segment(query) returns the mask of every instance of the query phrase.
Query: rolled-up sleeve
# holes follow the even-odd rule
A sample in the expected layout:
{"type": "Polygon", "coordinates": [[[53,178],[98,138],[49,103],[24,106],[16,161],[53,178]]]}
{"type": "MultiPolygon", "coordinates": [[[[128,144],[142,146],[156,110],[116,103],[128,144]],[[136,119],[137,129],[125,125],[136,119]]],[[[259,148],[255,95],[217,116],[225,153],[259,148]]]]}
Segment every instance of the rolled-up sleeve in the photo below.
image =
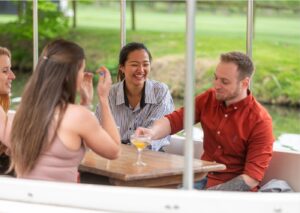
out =
{"type": "Polygon", "coordinates": [[[244,173],[258,181],[262,181],[266,170],[268,168],[270,161],[272,157],[274,138],[272,131],[272,121],[270,117],[269,119],[263,120],[258,121],[252,131],[251,136],[248,142],[248,148],[246,157],[246,161],[244,169],[244,173]]]}

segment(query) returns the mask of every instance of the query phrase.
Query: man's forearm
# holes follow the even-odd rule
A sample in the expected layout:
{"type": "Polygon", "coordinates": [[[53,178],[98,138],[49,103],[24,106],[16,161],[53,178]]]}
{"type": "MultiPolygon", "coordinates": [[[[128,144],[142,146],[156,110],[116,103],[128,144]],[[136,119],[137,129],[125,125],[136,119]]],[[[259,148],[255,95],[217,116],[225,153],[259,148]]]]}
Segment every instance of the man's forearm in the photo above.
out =
{"type": "Polygon", "coordinates": [[[212,190],[229,191],[250,191],[251,189],[252,188],[248,185],[246,183],[242,176],[241,175],[234,178],[229,181],[225,182],[225,183],[214,186],[211,187],[206,190],[212,190]]]}
{"type": "Polygon", "coordinates": [[[163,138],[171,134],[171,128],[169,120],[166,118],[164,117],[160,119],[155,121],[152,126],[151,129],[152,130],[154,134],[152,139],[156,140],[159,139],[163,138]]]}

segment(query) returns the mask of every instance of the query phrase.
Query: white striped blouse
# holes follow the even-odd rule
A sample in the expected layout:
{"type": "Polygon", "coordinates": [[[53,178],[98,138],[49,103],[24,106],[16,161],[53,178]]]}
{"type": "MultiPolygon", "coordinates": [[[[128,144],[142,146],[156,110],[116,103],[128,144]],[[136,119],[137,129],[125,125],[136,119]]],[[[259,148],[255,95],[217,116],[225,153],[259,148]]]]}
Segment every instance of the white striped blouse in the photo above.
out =
{"type": "MultiPolygon", "coordinates": [[[[135,131],[137,127],[150,127],[154,121],[162,117],[167,114],[171,113],[174,109],[174,103],[168,88],[166,84],[152,80],[147,79],[145,84],[141,101],[134,109],[128,104],[128,100],[124,88],[124,80],[113,85],[110,90],[109,99],[110,107],[116,123],[120,128],[120,133],[122,141],[129,141],[130,137],[135,131]]],[[[158,151],[161,148],[169,144],[169,136],[160,140],[153,141],[152,146],[152,150],[158,151]]],[[[101,116],[99,103],[96,108],[96,115],[101,124],[101,116]]]]}

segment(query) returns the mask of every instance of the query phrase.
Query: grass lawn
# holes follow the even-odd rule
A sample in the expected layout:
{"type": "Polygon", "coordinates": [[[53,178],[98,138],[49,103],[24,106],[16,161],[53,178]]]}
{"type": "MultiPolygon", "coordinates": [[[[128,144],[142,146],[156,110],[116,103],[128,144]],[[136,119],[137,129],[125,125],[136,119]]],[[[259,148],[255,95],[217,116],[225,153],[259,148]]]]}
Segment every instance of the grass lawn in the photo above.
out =
{"type": "MultiPolygon", "coordinates": [[[[253,45],[253,59],[256,65],[256,71],[253,81],[253,92],[261,101],[271,103],[287,103],[300,104],[300,34],[299,17],[262,17],[258,16],[255,21],[255,37],[253,45]]],[[[88,68],[94,70],[101,64],[105,64],[114,72],[116,72],[118,53],[120,45],[119,20],[119,10],[118,5],[114,7],[103,7],[79,5],[78,10],[78,27],[71,33],[69,38],[74,40],[79,43],[86,49],[88,61],[88,68]]],[[[177,13],[170,13],[154,12],[141,7],[137,7],[136,18],[136,31],[130,31],[130,11],[127,11],[127,42],[134,41],[138,41],[146,43],[152,53],[154,60],[167,55],[179,55],[184,57],[185,51],[185,14],[181,12],[177,13]]],[[[226,51],[237,50],[245,52],[246,48],[246,16],[242,15],[229,15],[205,13],[198,12],[196,19],[196,56],[201,60],[208,60],[217,61],[219,54],[226,51]]],[[[204,74],[201,79],[197,81],[197,89],[196,94],[210,87],[211,77],[214,67],[207,70],[203,70],[204,74]]],[[[169,75],[168,69],[163,71],[162,75],[169,75]]],[[[184,70],[178,70],[179,74],[183,75],[184,70]]],[[[173,82],[165,82],[171,87],[173,82]]]]}

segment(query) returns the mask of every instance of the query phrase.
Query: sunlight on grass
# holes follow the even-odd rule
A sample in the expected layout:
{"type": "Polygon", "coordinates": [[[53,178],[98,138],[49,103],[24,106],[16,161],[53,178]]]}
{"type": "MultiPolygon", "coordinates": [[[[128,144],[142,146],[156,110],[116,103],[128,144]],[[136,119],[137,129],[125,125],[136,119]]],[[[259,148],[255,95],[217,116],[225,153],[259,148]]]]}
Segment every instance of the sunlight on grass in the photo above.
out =
{"type": "Polygon", "coordinates": [[[8,15],[0,14],[0,23],[5,23],[17,20],[18,16],[17,18],[17,15],[8,15]]]}
{"type": "MultiPolygon", "coordinates": [[[[196,19],[196,33],[206,36],[214,34],[219,34],[226,37],[245,37],[246,33],[246,15],[229,15],[215,14],[204,12],[202,13],[198,11],[196,19]]],[[[300,44],[300,32],[299,19],[294,18],[276,17],[264,17],[258,16],[255,20],[255,36],[262,40],[271,40],[274,42],[280,42],[300,44]]],[[[184,13],[164,13],[151,11],[143,9],[136,9],[136,30],[164,32],[185,32],[185,25],[186,19],[184,13]]],[[[120,13],[118,7],[103,7],[79,5],[78,14],[78,27],[91,27],[95,28],[120,29],[120,13]]],[[[128,30],[131,29],[131,14],[128,8],[126,16],[127,20],[126,24],[128,30]]]]}

